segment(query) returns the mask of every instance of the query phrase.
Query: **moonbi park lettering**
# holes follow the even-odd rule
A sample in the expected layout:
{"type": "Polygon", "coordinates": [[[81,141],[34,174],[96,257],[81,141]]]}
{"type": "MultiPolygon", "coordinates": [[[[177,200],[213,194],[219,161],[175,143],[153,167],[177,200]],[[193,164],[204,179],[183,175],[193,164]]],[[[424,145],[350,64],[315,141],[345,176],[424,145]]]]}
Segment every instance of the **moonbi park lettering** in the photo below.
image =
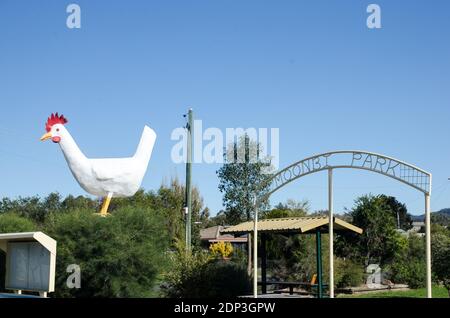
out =
{"type": "Polygon", "coordinates": [[[430,182],[429,177],[426,173],[414,167],[399,161],[395,159],[372,153],[348,151],[335,152],[322,154],[302,160],[282,170],[273,176],[270,182],[270,192],[274,192],[285,184],[303,176],[328,169],[343,168],[351,168],[367,170],[383,174],[404,182],[424,192],[428,192],[430,182]]]}

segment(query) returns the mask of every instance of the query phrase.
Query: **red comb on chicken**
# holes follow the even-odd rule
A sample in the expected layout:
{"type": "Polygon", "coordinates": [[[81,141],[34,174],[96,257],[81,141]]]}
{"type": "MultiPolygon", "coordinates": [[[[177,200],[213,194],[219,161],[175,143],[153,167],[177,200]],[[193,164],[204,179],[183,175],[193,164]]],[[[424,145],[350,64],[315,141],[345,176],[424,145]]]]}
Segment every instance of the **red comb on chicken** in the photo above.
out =
{"type": "Polygon", "coordinates": [[[63,116],[65,115],[58,115],[58,113],[57,111],[54,115],[53,112],[50,117],[48,117],[46,124],[46,131],[49,132],[51,131],[51,127],[56,124],[65,124],[69,121],[63,116]]]}

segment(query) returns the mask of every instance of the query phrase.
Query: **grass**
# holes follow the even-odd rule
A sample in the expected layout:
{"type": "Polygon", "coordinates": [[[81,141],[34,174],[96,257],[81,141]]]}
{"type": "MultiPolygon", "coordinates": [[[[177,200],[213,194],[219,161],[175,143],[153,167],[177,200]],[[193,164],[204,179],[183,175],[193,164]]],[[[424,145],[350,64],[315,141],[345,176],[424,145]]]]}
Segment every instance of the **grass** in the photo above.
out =
{"type": "MultiPolygon", "coordinates": [[[[365,294],[353,295],[340,295],[341,298],[426,298],[426,288],[421,289],[402,291],[385,291],[369,293],[365,294]]],[[[448,292],[446,288],[439,286],[433,286],[433,291],[432,289],[433,298],[449,298],[448,292]]]]}

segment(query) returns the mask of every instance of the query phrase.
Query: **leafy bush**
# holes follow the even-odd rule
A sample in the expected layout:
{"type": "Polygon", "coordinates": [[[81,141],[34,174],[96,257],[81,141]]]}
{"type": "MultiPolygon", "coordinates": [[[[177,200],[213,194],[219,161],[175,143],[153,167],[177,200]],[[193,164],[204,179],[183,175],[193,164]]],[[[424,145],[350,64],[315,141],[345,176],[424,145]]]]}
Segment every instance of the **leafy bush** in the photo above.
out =
{"type": "Polygon", "coordinates": [[[393,263],[390,267],[391,275],[391,280],[395,283],[402,283],[407,284],[410,288],[415,289],[421,288],[425,287],[426,283],[425,276],[426,278],[426,268],[425,263],[415,260],[408,261],[410,262],[405,261],[393,263]]]}
{"type": "Polygon", "coordinates": [[[233,248],[231,244],[232,243],[226,242],[221,241],[210,245],[210,251],[214,257],[218,257],[227,258],[233,253],[233,248]]]}
{"type": "Polygon", "coordinates": [[[173,298],[199,298],[204,297],[208,298],[227,297],[235,297],[241,295],[248,294],[251,289],[251,284],[245,264],[213,259],[212,257],[203,251],[198,251],[191,254],[185,252],[181,244],[178,244],[178,250],[172,254],[172,266],[165,276],[165,282],[163,289],[165,296],[173,298]]]}
{"type": "Polygon", "coordinates": [[[170,253],[170,266],[164,274],[164,282],[161,289],[162,289],[164,295],[171,298],[180,298],[190,294],[189,293],[191,288],[189,281],[195,274],[197,270],[205,265],[209,261],[211,256],[206,252],[202,250],[195,250],[191,253],[187,253],[185,250],[185,246],[183,242],[179,240],[175,242],[175,250],[170,253]]]}
{"type": "Polygon", "coordinates": [[[340,288],[351,287],[355,287],[359,286],[364,283],[364,267],[360,264],[358,264],[350,260],[336,259],[335,285],[340,288]]]}
{"type": "Polygon", "coordinates": [[[414,261],[416,262],[411,262],[408,267],[408,275],[406,279],[406,283],[408,284],[410,288],[415,289],[422,288],[426,286],[426,266],[425,262],[421,261],[414,261]]]}
{"type": "Polygon", "coordinates": [[[402,248],[395,256],[391,265],[386,269],[390,274],[390,279],[395,283],[402,283],[407,284],[413,289],[425,287],[426,283],[425,243],[423,239],[417,236],[412,235],[408,238],[402,238],[407,244],[402,244],[402,248]]]}
{"type": "Polygon", "coordinates": [[[221,298],[226,297],[236,297],[242,295],[249,294],[251,290],[251,282],[247,272],[247,268],[241,264],[237,264],[233,262],[218,260],[214,260],[209,262],[203,267],[200,270],[196,278],[198,283],[194,293],[195,297],[221,298]]]}
{"type": "Polygon", "coordinates": [[[47,234],[54,238],[58,243],[56,283],[55,297],[147,297],[154,296],[156,292],[152,289],[156,284],[157,276],[164,264],[164,255],[167,249],[168,241],[163,221],[151,210],[126,208],[117,211],[109,217],[103,218],[93,214],[90,210],[83,210],[67,213],[50,215],[47,225],[47,234]],[[67,278],[66,267],[71,264],[78,264],[81,269],[81,289],[69,289],[66,285],[67,278]]]}
{"type": "Polygon", "coordinates": [[[450,296],[450,229],[439,226],[438,230],[433,233],[432,241],[433,267],[434,273],[437,281],[443,284],[448,291],[450,296]]]}

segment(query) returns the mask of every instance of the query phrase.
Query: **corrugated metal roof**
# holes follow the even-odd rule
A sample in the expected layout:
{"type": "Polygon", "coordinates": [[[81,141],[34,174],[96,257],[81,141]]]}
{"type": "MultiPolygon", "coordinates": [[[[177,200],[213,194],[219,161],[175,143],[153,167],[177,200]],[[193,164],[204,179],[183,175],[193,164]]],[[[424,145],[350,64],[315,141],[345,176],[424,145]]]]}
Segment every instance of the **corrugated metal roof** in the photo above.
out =
{"type": "Polygon", "coordinates": [[[243,243],[247,242],[247,237],[235,237],[233,234],[221,233],[226,227],[222,226],[218,226],[210,227],[205,229],[201,229],[200,232],[200,239],[203,241],[207,241],[211,243],[219,242],[222,241],[236,243],[243,243]]]}
{"type": "MultiPolygon", "coordinates": [[[[287,232],[304,234],[316,230],[318,227],[324,231],[328,229],[329,219],[328,217],[295,217],[291,218],[263,219],[258,221],[258,232],[287,232]]],[[[221,233],[248,233],[253,232],[254,225],[254,221],[248,221],[222,230],[221,233]]],[[[362,235],[363,230],[349,223],[337,218],[334,218],[334,231],[352,231],[362,235]]]]}
{"type": "Polygon", "coordinates": [[[200,230],[200,234],[201,240],[203,240],[216,239],[219,235],[221,230],[223,230],[223,227],[221,226],[214,226],[212,227],[211,227],[203,229],[200,230]]]}

